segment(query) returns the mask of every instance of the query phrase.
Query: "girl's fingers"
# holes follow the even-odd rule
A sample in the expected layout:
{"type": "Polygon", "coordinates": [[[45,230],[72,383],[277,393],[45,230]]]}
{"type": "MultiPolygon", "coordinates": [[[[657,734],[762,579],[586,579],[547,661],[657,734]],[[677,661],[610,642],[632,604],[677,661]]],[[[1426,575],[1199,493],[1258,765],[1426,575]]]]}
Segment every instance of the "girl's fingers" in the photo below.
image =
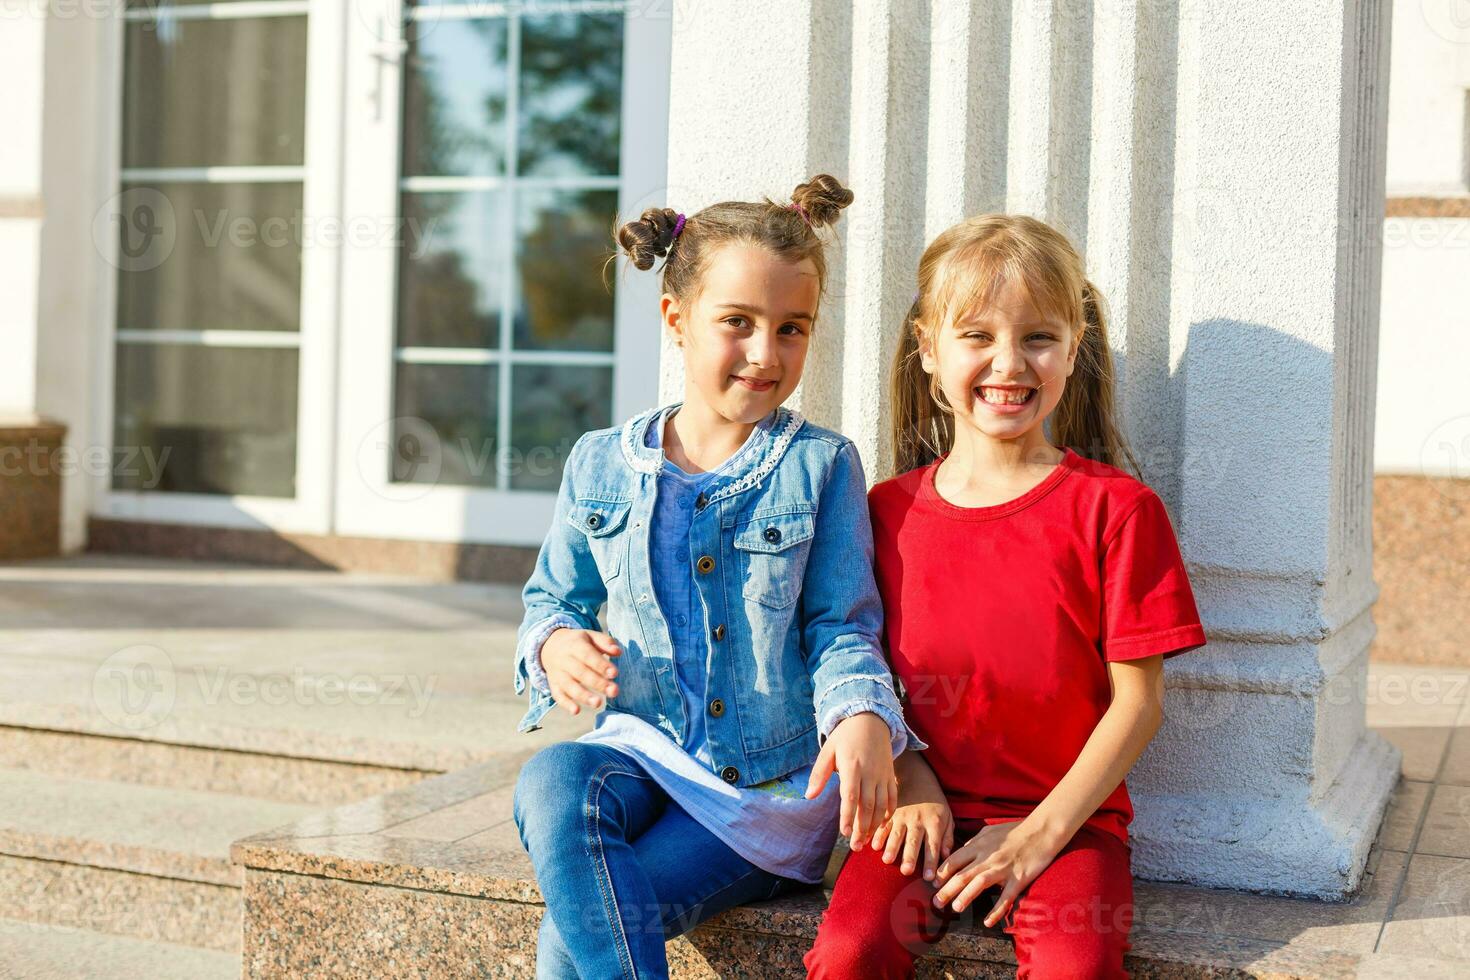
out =
{"type": "Polygon", "coordinates": [[[874,850],[883,850],[884,843],[892,829],[889,824],[886,823],[877,825],[869,841],[868,846],[874,850]]]}
{"type": "MultiPolygon", "coordinates": [[[[834,763],[835,751],[830,740],[825,741],[814,764],[804,796],[809,799],[818,796],[832,775],[835,767],[834,763]]],[[[846,812],[844,799],[844,825],[845,829],[846,812]]]]}
{"type": "Polygon", "coordinates": [[[855,817],[854,836],[859,843],[864,841],[873,824],[873,819],[876,789],[876,785],[868,778],[863,778],[861,785],[861,793],[855,817]]]}
{"type": "Polygon", "coordinates": [[[931,829],[925,836],[924,847],[925,855],[923,876],[925,880],[933,880],[935,876],[935,870],[940,859],[940,849],[942,842],[939,836],[931,829]]]}
{"type": "Polygon", "coordinates": [[[890,778],[888,782],[888,804],[884,819],[889,819],[896,810],[899,804],[898,783],[896,776],[890,778]]]}
{"type": "Polygon", "coordinates": [[[984,919],[984,924],[988,927],[992,927],[1003,918],[1014,903],[1016,893],[1020,891],[1014,878],[1006,883],[999,898],[991,910],[984,919]]]}
{"type": "MultiPolygon", "coordinates": [[[[892,826],[892,830],[886,831],[886,839],[884,845],[883,862],[891,865],[897,857],[905,839],[908,829],[905,823],[899,822],[892,826]]],[[[879,847],[879,841],[876,836],[873,843],[874,850],[879,847]]]]}
{"type": "Polygon", "coordinates": [[[954,911],[961,912],[968,908],[983,891],[994,883],[987,874],[976,874],[963,888],[950,904],[954,911]]]}
{"type": "Polygon", "coordinates": [[[610,679],[616,675],[618,671],[616,666],[609,656],[600,649],[588,646],[578,651],[577,657],[579,665],[601,678],[610,679]]]}
{"type": "Polygon", "coordinates": [[[941,907],[952,902],[979,873],[979,869],[975,866],[968,866],[952,874],[936,893],[934,900],[936,907],[941,907]]]}
{"type": "Polygon", "coordinates": [[[903,874],[908,875],[914,872],[921,849],[931,834],[924,828],[917,826],[908,834],[904,849],[903,859],[900,869],[903,874]]]}
{"type": "Polygon", "coordinates": [[[596,648],[609,656],[617,656],[621,654],[621,649],[616,640],[606,633],[595,631],[589,631],[587,635],[596,648]]]}
{"type": "MultiPolygon", "coordinates": [[[[593,692],[588,691],[567,674],[561,678],[560,684],[568,699],[573,702],[574,706],[585,705],[598,708],[597,695],[593,692]]],[[[573,714],[579,713],[573,710],[573,714]]]]}
{"type": "Polygon", "coordinates": [[[576,679],[585,690],[607,696],[613,696],[616,687],[604,677],[600,676],[595,671],[583,669],[577,672],[576,679]]]}

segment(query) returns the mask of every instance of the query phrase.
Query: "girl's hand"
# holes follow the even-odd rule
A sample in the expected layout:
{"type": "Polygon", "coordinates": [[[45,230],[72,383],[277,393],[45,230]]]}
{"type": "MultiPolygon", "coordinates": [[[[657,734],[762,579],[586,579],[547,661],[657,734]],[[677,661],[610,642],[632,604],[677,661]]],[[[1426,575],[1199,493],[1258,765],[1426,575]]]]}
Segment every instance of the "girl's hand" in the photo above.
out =
{"type": "Polygon", "coordinates": [[[573,715],[578,715],[583,704],[594,710],[602,706],[603,698],[616,696],[618,686],[613,682],[618,670],[611,660],[622,652],[616,641],[606,633],[565,627],[554,630],[542,645],[540,653],[542,667],[546,672],[552,695],[556,703],[573,715]]]}
{"type": "Polygon", "coordinates": [[[893,864],[902,849],[901,872],[906,875],[914,873],[921,848],[924,855],[923,879],[933,881],[939,861],[950,857],[954,841],[954,821],[949,807],[945,802],[931,803],[900,805],[891,818],[877,829],[872,838],[871,846],[874,850],[883,849],[883,862],[893,864]]]}
{"type": "Polygon", "coordinates": [[[876,713],[868,711],[849,716],[838,723],[823,745],[815,763],[805,795],[808,799],[817,797],[835,770],[839,774],[841,789],[841,833],[849,837],[852,849],[860,849],[874,828],[889,818],[897,801],[898,791],[892,759],[891,736],[886,723],[876,713]]]}
{"type": "Polygon", "coordinates": [[[1003,884],[1002,894],[984,920],[986,926],[993,926],[1007,914],[1020,894],[1052,861],[1065,843],[1055,845],[1023,820],[986,826],[945,860],[938,869],[937,878],[942,883],[933,900],[936,909],[950,904],[955,912],[962,912],[985,889],[998,884],[1003,884]]]}

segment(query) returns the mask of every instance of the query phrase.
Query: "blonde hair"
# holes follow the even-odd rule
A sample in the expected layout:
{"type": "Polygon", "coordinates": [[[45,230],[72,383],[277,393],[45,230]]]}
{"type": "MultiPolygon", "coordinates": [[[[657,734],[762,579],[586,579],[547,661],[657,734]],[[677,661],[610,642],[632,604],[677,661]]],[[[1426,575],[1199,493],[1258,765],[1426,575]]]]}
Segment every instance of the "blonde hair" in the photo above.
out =
{"type": "Polygon", "coordinates": [[[1117,424],[1113,395],[1114,367],[1106,333],[1106,311],[1102,293],[1086,277],[1080,256],[1065,235],[1037,219],[1021,215],[987,214],[966,219],[943,232],[926,249],[919,264],[918,293],[904,320],[891,377],[893,475],[928,464],[950,449],[954,436],[953,410],[941,392],[937,378],[922,369],[919,344],[921,333],[932,345],[940,331],[965,315],[989,306],[1003,286],[1012,281],[1021,287],[1039,311],[1080,332],[1075,370],[1066,383],[1061,401],[1050,418],[1053,442],[1082,456],[1139,473],[1139,467],[1117,424]]]}

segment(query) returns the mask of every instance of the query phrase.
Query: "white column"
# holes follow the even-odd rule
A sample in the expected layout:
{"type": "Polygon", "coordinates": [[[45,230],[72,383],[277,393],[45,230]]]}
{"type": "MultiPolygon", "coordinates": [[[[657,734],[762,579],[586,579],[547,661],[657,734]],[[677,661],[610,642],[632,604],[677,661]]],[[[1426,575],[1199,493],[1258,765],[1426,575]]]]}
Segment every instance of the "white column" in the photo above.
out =
{"type": "Polygon", "coordinates": [[[45,20],[34,4],[19,0],[0,0],[4,29],[0,31],[0,90],[11,94],[0,114],[4,124],[5,153],[0,153],[0,302],[0,414],[11,416],[35,414],[38,352],[37,317],[42,212],[41,187],[42,94],[44,69],[45,20]]]}
{"type": "Polygon", "coordinates": [[[1131,781],[1137,803],[1135,871],[1143,876],[1333,896],[1355,888],[1399,765],[1398,753],[1364,725],[1363,694],[1372,635],[1371,467],[1384,162],[1388,35],[1387,4],[1351,2],[1199,6],[1178,26],[1187,72],[1178,85],[1175,209],[1191,208],[1192,219],[1175,223],[1169,374],[1179,438],[1172,469],[1174,515],[1211,639],[1210,653],[1171,664],[1169,722],[1131,781]]]}
{"type": "MultiPolygon", "coordinates": [[[[1337,898],[1356,887],[1398,768],[1398,753],[1364,727],[1367,649],[1373,635],[1370,496],[1388,44],[1387,5],[1380,0],[1244,1],[1231,4],[992,0],[810,1],[689,5],[673,42],[670,181],[685,211],[720,198],[784,193],[807,174],[825,169],[847,180],[858,198],[843,220],[829,297],[799,401],[803,413],[856,439],[873,478],[887,471],[888,365],[924,243],[961,216],[1001,207],[1051,220],[1084,249],[1090,275],[1109,297],[1120,406],[1145,477],[1169,505],[1212,643],[1167,665],[1167,724],[1128,780],[1135,802],[1133,870],[1142,877],[1337,898]],[[739,65],[711,84],[711,65],[739,65]]],[[[677,366],[667,359],[664,396],[680,391],[677,366]]]]}

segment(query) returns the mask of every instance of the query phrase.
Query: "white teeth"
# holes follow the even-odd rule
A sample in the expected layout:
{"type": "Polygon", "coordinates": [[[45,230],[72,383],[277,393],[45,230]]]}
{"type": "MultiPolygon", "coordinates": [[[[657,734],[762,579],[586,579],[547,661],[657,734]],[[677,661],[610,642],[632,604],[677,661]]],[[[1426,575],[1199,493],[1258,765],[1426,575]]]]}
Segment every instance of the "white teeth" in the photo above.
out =
{"type": "Polygon", "coordinates": [[[1021,404],[1027,401],[1033,389],[999,389],[987,387],[980,387],[981,398],[991,404],[1021,404]]]}

